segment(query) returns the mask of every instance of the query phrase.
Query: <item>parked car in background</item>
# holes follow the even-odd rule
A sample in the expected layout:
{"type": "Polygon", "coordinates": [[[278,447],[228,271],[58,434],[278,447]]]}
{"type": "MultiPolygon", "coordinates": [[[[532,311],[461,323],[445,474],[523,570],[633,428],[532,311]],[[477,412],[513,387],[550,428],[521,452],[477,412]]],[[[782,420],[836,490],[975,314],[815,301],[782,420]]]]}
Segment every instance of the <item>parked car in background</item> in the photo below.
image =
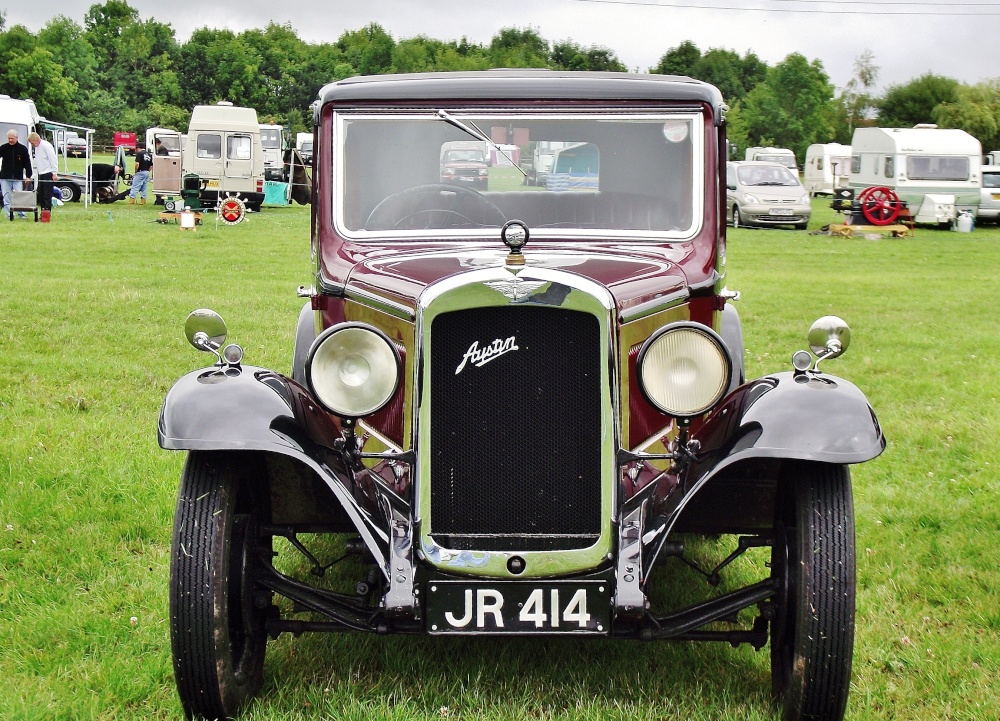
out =
{"type": "Polygon", "coordinates": [[[440,175],[441,183],[470,187],[479,190],[486,190],[489,182],[489,167],[483,142],[468,144],[461,140],[453,143],[445,144],[442,149],[440,175]]]}
{"type": "MultiPolygon", "coordinates": [[[[204,307],[190,314],[183,333],[210,363],[179,378],[165,397],[157,430],[160,447],[189,453],[181,476],[172,537],[169,622],[176,686],[187,717],[230,718],[263,687],[267,639],[310,632],[489,636],[494,649],[516,636],[699,641],[770,647],[771,684],[787,719],[842,720],[851,683],[855,602],[854,520],[848,465],[877,457],[886,441],[862,390],[827,371],[851,339],[845,322],[829,315],[815,322],[789,367],[746,382],[736,292],[726,288],[726,228],[721,219],[727,108],[718,89],[701,81],[651,74],[495,70],[347,78],[321,88],[313,119],[325,150],[314,158],[311,239],[303,242],[303,277],[290,373],[258,367],[227,339],[221,316],[204,307]],[[491,190],[440,183],[442,150],[454,142],[485,142],[495,150],[510,138],[562,142],[566,175],[585,169],[587,182],[524,189],[521,154],[508,151],[491,190]],[[699,536],[717,536],[706,550],[699,536]]],[[[703,668],[695,695],[721,691],[713,679],[730,667],[703,668]]],[[[830,278],[809,263],[810,287],[830,278]]],[[[256,356],[268,339],[246,338],[256,356]]],[[[594,649],[595,670],[608,646],[594,649]]],[[[258,287],[243,292],[260,303],[258,287]]]]}
{"type": "Polygon", "coordinates": [[[115,131],[113,138],[113,146],[115,150],[120,147],[124,148],[124,153],[128,155],[134,155],[136,151],[137,139],[137,134],[133,132],[119,131],[115,131]]]}
{"type": "Polygon", "coordinates": [[[745,226],[757,226],[761,227],[791,225],[798,229],[806,229],[811,215],[811,207],[809,195],[797,176],[784,165],[773,162],[745,161],[729,161],[726,169],[727,190],[726,221],[734,227],[745,226]]]}
{"type": "Polygon", "coordinates": [[[65,139],[65,154],[69,157],[87,157],[88,153],[88,146],[85,138],[77,136],[70,136],[65,139]]]}
{"type": "Polygon", "coordinates": [[[977,217],[977,222],[1000,222],[1000,165],[988,165],[982,167],[981,176],[981,197],[977,217]]]}

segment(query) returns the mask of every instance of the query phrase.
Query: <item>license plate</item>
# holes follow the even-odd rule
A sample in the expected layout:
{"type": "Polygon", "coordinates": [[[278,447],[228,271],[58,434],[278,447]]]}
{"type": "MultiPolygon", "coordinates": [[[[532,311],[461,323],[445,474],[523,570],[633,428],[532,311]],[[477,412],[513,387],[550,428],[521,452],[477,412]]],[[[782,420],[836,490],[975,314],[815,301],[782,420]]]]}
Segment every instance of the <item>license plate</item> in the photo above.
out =
{"type": "Polygon", "coordinates": [[[786,208],[773,208],[769,210],[769,215],[788,216],[793,214],[792,209],[786,208]]]}
{"type": "Polygon", "coordinates": [[[219,180],[215,179],[216,180],[209,180],[208,179],[206,188],[218,188],[219,186],[219,180]]]}
{"type": "Polygon", "coordinates": [[[1000,193],[992,193],[991,195],[992,199],[996,201],[1000,201],[1000,193]]]}
{"type": "Polygon", "coordinates": [[[427,584],[426,604],[427,628],[433,634],[607,634],[610,628],[611,598],[611,584],[605,581],[525,582],[489,582],[433,581],[427,584]]]}

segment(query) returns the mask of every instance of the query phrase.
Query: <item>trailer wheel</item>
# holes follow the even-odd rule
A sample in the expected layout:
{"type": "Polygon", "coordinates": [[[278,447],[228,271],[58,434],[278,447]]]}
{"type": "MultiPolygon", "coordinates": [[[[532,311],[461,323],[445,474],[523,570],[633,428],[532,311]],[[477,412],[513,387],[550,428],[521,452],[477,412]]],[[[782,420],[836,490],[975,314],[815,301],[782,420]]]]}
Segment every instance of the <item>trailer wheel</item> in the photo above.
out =
{"type": "Polygon", "coordinates": [[[775,600],[776,612],[770,631],[771,670],[773,691],[782,708],[782,721],[841,721],[846,707],[851,675],[855,618],[855,555],[853,509],[849,471],[846,466],[814,463],[797,463],[779,485],[772,553],[772,576],[780,586],[775,600]]]}
{"type": "Polygon", "coordinates": [[[239,454],[190,452],[182,476],[173,532],[169,604],[172,655],[178,693],[188,718],[224,719],[233,716],[262,686],[266,639],[265,621],[270,608],[270,594],[256,584],[262,555],[271,553],[271,539],[258,533],[260,524],[267,521],[267,495],[250,459],[239,454]]]}

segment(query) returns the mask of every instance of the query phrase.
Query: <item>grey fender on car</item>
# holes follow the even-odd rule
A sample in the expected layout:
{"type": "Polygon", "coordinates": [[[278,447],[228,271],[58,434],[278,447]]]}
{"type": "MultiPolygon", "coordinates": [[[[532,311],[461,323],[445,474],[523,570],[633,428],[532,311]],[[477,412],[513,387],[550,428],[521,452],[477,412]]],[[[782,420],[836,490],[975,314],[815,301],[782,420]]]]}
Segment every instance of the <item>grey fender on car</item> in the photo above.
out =
{"type": "Polygon", "coordinates": [[[854,384],[835,376],[811,372],[798,373],[784,372],[763,377],[745,384],[729,395],[692,437],[700,444],[696,457],[685,470],[687,492],[676,498],[664,509],[669,530],[680,520],[683,527],[695,526],[702,506],[719,509],[721,504],[735,506],[732,527],[765,527],[772,522],[771,493],[763,492],[761,487],[745,488],[747,476],[766,477],[765,467],[778,468],[785,461],[808,461],[841,465],[861,463],[876,457],[884,450],[886,443],[881,427],[865,395],[854,384]],[[755,463],[753,473],[742,472],[750,463],[755,463]]]}
{"type": "Polygon", "coordinates": [[[317,335],[315,313],[310,302],[306,302],[303,306],[298,317],[294,342],[291,378],[301,384],[306,385],[305,372],[305,366],[309,350],[317,335]]]}
{"type": "Polygon", "coordinates": [[[730,303],[726,303],[723,309],[721,320],[720,333],[729,351],[733,364],[733,370],[731,382],[728,391],[731,392],[744,383],[745,378],[744,359],[744,345],[740,318],[737,309],[730,303]]]}
{"type": "Polygon", "coordinates": [[[167,450],[255,451],[279,454],[297,460],[309,468],[331,491],[375,559],[386,558],[389,539],[381,519],[375,519],[355,501],[349,488],[348,472],[335,454],[324,452],[324,448],[333,448],[341,437],[340,432],[307,389],[271,371],[253,366],[223,368],[213,367],[191,372],[177,381],[166,396],[159,419],[158,438],[160,446],[167,450]]]}

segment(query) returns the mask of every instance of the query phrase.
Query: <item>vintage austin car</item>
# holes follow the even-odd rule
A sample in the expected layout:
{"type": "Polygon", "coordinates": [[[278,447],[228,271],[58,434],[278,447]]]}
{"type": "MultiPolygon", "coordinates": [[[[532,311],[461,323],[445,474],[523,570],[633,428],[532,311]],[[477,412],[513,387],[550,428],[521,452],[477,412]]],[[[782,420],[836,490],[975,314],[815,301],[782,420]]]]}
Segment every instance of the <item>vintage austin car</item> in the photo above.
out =
{"type": "Polygon", "coordinates": [[[180,379],[165,398],[158,430],[161,447],[189,451],[176,508],[170,587],[171,638],[177,688],[188,716],[215,718],[234,714],[261,686],[267,636],[308,631],[537,635],[722,641],[770,648],[773,685],[786,719],[841,719],[849,690],[854,630],[855,566],[852,498],[848,465],[876,457],[886,444],[870,404],[854,384],[826,373],[827,360],[844,352],[851,334],[842,320],[824,316],[807,333],[813,353],[798,351],[789,369],[746,381],[739,319],[725,285],[725,106],[716,87],[688,79],[666,76],[507,71],[351,78],[322,88],[315,108],[316,146],[311,235],[315,272],[298,322],[291,375],[246,364],[216,312],[196,310],[185,324],[189,341],[218,360],[180,379]],[[502,153],[513,144],[531,158],[532,143],[589,144],[583,183],[575,184],[573,168],[540,188],[526,188],[514,159],[492,165],[485,191],[439,183],[442,146],[471,139],[502,153]],[[669,558],[701,566],[707,581],[700,601],[661,605],[672,596],[669,558]],[[710,562],[691,560],[691,546],[706,535],[733,553],[710,562]],[[354,556],[344,584],[318,578],[342,555],[354,556]],[[274,554],[277,544],[302,554],[299,565],[274,554]],[[722,573],[739,567],[737,583],[715,590],[722,573]]]}

